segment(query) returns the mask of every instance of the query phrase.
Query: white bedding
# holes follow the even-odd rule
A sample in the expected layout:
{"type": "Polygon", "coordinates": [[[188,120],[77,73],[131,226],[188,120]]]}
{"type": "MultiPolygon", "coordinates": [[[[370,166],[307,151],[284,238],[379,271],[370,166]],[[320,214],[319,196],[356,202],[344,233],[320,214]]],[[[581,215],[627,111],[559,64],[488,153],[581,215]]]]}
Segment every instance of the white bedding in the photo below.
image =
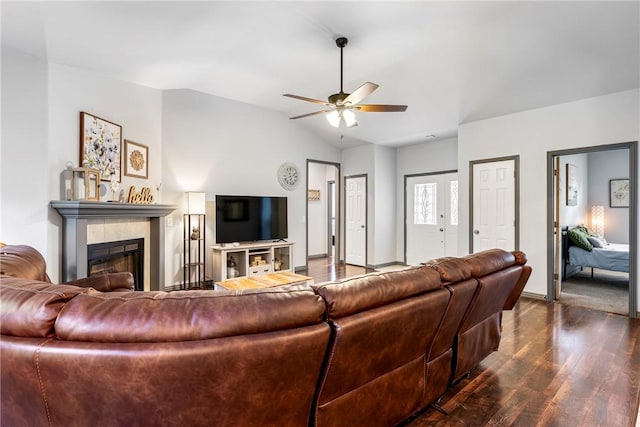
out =
{"type": "Polygon", "coordinates": [[[629,272],[629,244],[619,244],[611,243],[604,248],[595,248],[590,252],[573,245],[569,246],[569,263],[576,266],[601,268],[600,269],[625,272],[629,272]]]}

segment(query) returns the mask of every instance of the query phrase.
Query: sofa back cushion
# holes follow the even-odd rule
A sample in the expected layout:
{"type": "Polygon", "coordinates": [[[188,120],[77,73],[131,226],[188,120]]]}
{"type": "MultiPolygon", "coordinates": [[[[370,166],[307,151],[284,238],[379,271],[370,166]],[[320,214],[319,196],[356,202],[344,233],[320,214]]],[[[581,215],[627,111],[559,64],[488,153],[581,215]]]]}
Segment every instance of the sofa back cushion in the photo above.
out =
{"type": "Polygon", "coordinates": [[[315,288],[326,299],[328,316],[333,333],[318,394],[314,420],[317,425],[331,426],[352,425],[385,426],[395,424],[420,407],[425,385],[425,357],[440,325],[450,297],[450,292],[441,286],[438,274],[430,268],[422,267],[388,273],[367,275],[329,284],[320,285],[315,288]]]}
{"type": "Polygon", "coordinates": [[[40,253],[35,249],[29,246],[23,245],[6,245],[0,248],[0,276],[9,276],[46,282],[51,282],[46,272],[46,264],[44,259],[40,253]]]}
{"type": "Polygon", "coordinates": [[[63,307],[76,296],[87,292],[89,290],[69,285],[54,285],[39,281],[5,276],[0,278],[0,327],[2,335],[10,335],[24,337],[49,337],[55,334],[54,328],[56,319],[63,307]]]}
{"type": "Polygon", "coordinates": [[[404,270],[384,273],[374,273],[350,278],[339,281],[326,283],[312,286],[318,294],[322,296],[326,302],[327,308],[327,315],[329,319],[340,318],[352,314],[378,307],[419,294],[442,287],[438,274],[430,268],[422,267],[411,267],[404,270]]]}
{"type": "Polygon", "coordinates": [[[58,336],[63,340],[102,342],[170,342],[199,340],[260,333],[295,328],[322,322],[324,313],[324,302],[307,286],[302,285],[250,291],[200,291],[105,293],[92,290],[69,301],[59,315],[55,326],[58,336]]]}

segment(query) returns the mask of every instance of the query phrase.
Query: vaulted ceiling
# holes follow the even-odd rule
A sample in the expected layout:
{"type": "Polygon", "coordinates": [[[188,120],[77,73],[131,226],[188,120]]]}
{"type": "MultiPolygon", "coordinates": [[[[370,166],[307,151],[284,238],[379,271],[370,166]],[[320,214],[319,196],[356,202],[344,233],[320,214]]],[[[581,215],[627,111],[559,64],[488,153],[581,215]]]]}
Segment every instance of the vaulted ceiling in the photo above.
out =
{"type": "Polygon", "coordinates": [[[357,113],[359,126],[348,129],[333,129],[321,115],[293,121],[340,147],[368,143],[395,146],[427,141],[430,134],[437,139],[455,135],[461,123],[640,87],[640,2],[588,1],[565,2],[543,1],[436,1],[298,1],[236,1],[44,2],[2,1],[2,45],[59,63],[160,89],[190,89],[280,112],[283,119],[317,110],[317,105],[283,97],[285,92],[323,100],[340,89],[340,52],[334,41],[339,35],[350,38],[344,53],[344,90],[349,93],[368,80],[381,85],[365,102],[377,104],[405,104],[409,106],[405,113],[357,113]]]}

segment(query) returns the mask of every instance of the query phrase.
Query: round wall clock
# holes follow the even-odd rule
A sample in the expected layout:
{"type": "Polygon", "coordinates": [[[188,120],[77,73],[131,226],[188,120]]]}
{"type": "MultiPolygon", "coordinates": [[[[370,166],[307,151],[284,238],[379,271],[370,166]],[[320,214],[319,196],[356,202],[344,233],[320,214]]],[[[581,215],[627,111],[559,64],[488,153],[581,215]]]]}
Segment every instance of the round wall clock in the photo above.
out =
{"type": "Polygon", "coordinates": [[[280,184],[284,189],[288,190],[292,190],[296,188],[299,182],[300,174],[297,168],[293,163],[285,162],[279,167],[278,172],[278,179],[280,184]]]}

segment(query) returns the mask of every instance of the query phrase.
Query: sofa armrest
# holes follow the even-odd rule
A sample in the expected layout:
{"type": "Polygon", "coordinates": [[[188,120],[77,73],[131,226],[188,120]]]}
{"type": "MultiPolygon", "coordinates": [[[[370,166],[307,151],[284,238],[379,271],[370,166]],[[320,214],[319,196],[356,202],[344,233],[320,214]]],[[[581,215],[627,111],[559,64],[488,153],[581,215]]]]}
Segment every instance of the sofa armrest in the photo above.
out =
{"type": "Polygon", "coordinates": [[[66,284],[85,288],[90,287],[103,292],[119,292],[134,291],[134,282],[133,275],[129,272],[123,272],[119,273],[108,273],[96,275],[81,279],[63,283],[66,284]]]}

